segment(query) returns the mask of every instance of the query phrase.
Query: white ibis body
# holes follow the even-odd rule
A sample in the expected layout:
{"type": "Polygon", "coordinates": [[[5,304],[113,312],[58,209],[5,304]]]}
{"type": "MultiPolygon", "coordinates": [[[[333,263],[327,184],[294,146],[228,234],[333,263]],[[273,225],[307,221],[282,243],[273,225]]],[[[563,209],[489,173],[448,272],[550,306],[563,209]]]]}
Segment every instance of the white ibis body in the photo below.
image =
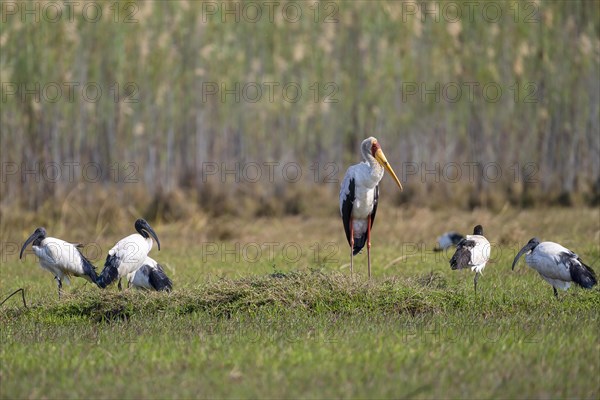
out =
{"type": "Polygon", "coordinates": [[[467,235],[462,241],[458,243],[456,251],[449,262],[452,270],[467,268],[471,268],[472,271],[475,271],[474,288],[476,293],[478,279],[490,258],[491,247],[489,242],[483,235],[483,229],[481,225],[478,225],[474,227],[473,235],[467,235]]]}
{"type": "Polygon", "coordinates": [[[379,183],[383,177],[385,169],[389,172],[402,191],[402,186],[400,182],[386,158],[377,139],[370,136],[361,143],[361,153],[364,161],[349,167],[342,182],[340,192],[340,210],[346,235],[351,251],[350,263],[351,275],[353,271],[353,256],[359,253],[366,243],[368,256],[368,275],[371,276],[370,248],[371,247],[370,236],[377,209],[379,193],[379,183]]]}
{"type": "Polygon", "coordinates": [[[442,251],[447,249],[453,246],[457,246],[464,238],[463,236],[456,232],[452,231],[451,232],[447,232],[443,234],[437,238],[438,247],[433,249],[435,251],[442,251]]]}
{"type": "Polygon", "coordinates": [[[154,259],[147,257],[141,267],[135,271],[128,274],[127,277],[129,285],[139,289],[143,289],[159,291],[170,291],[172,288],[172,281],[169,279],[161,265],[157,263],[154,259]]]}
{"type": "Polygon", "coordinates": [[[129,273],[134,272],[142,266],[153,245],[153,237],[157,242],[158,249],[160,250],[160,243],[156,234],[150,225],[143,219],[138,219],[135,223],[135,228],[138,233],[133,234],[126,237],[117,242],[113,248],[109,250],[104,267],[97,281],[99,287],[104,288],[114,281],[115,279],[119,278],[119,290],[121,287],[120,282],[121,278],[126,277],[129,273]]]}
{"type": "Polygon", "coordinates": [[[597,282],[595,272],[581,260],[579,256],[556,242],[540,242],[537,238],[533,238],[519,251],[514,260],[512,266],[513,271],[519,259],[525,253],[525,261],[527,265],[538,272],[542,278],[552,285],[555,296],[558,296],[557,289],[567,290],[573,282],[586,289],[591,289],[597,282]]]}
{"type": "Polygon", "coordinates": [[[45,228],[39,227],[34,232],[26,241],[22,247],[19,258],[22,258],[24,250],[29,244],[33,242],[32,249],[37,256],[41,267],[53,274],[57,282],[59,299],[60,299],[63,282],[70,284],[69,276],[81,277],[95,284],[98,277],[94,266],[79,250],[76,245],[53,237],[47,237],[45,228]]]}

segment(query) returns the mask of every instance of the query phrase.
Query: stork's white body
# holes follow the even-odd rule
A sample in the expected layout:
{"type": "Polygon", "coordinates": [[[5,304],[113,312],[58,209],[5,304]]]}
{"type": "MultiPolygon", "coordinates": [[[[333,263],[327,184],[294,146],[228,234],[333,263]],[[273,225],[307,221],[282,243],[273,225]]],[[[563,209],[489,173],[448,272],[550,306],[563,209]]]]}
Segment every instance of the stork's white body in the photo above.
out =
{"type": "Polygon", "coordinates": [[[373,161],[372,163],[362,162],[349,167],[342,182],[340,193],[340,212],[342,215],[342,206],[348,195],[350,195],[350,182],[354,179],[355,191],[355,197],[352,209],[352,218],[354,237],[358,238],[365,234],[367,227],[368,216],[372,213],[374,207],[376,188],[383,177],[384,173],[384,169],[378,163],[373,161]]]}
{"type": "Polygon", "coordinates": [[[538,272],[541,276],[544,279],[554,287],[559,289],[566,290],[570,287],[572,279],[569,267],[562,255],[568,255],[572,262],[580,263],[577,255],[561,245],[554,242],[543,242],[535,247],[536,248],[524,257],[527,265],[538,272]]]}
{"type": "Polygon", "coordinates": [[[475,246],[470,250],[471,255],[471,259],[469,265],[472,271],[482,274],[482,272],[490,258],[491,246],[488,240],[484,236],[480,235],[467,235],[466,238],[467,241],[471,240],[475,242],[475,246]]]}
{"type": "Polygon", "coordinates": [[[118,261],[117,267],[118,271],[118,277],[120,278],[124,277],[140,268],[144,263],[148,254],[151,250],[153,245],[153,241],[150,237],[146,238],[137,233],[128,236],[117,242],[113,248],[109,250],[108,255],[116,257],[118,261]]]}
{"type": "Polygon", "coordinates": [[[32,248],[39,260],[40,266],[51,273],[60,280],[70,284],[69,276],[73,275],[84,278],[93,283],[92,279],[84,272],[84,263],[81,254],[74,244],[52,237],[47,237],[41,241],[39,246],[34,245],[32,248]]]}

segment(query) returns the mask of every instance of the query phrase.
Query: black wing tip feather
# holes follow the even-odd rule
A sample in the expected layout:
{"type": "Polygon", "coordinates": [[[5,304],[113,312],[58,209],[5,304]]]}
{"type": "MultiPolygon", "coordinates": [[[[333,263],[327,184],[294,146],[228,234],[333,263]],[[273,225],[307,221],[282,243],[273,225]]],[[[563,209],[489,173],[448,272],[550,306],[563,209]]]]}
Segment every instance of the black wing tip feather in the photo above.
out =
{"type": "Polygon", "coordinates": [[[83,269],[86,276],[90,278],[93,283],[97,283],[98,277],[95,265],[92,264],[83,254],[79,248],[76,249],[79,253],[83,263],[83,269]]]}
{"type": "Polygon", "coordinates": [[[150,268],[149,279],[150,284],[155,290],[160,291],[166,291],[168,292],[172,290],[172,282],[165,273],[161,266],[157,264],[157,268],[150,268]]]}
{"type": "Polygon", "coordinates": [[[357,238],[354,238],[353,256],[354,255],[358,255],[365,245],[367,240],[367,236],[365,232],[361,237],[357,238]]]}
{"type": "Polygon", "coordinates": [[[103,269],[101,273],[98,277],[96,283],[100,288],[105,288],[111,283],[118,277],[118,257],[114,256],[108,255],[103,269]]]}
{"type": "Polygon", "coordinates": [[[594,270],[583,262],[579,257],[576,261],[571,258],[570,261],[569,268],[571,276],[574,282],[580,286],[586,289],[590,289],[597,284],[597,278],[594,270]]]}

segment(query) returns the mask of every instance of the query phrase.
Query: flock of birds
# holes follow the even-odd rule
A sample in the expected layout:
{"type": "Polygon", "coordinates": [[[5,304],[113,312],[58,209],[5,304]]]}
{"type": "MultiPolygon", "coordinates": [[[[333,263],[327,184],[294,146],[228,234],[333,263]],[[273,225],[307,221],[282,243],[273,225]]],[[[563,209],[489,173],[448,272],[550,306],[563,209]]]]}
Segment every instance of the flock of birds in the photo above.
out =
{"type": "MultiPolygon", "coordinates": [[[[516,255],[512,264],[512,271],[522,255],[526,253],[525,260],[527,265],[538,272],[542,278],[552,285],[555,297],[559,295],[557,289],[567,290],[573,282],[586,289],[590,289],[598,283],[594,270],[584,263],[579,256],[556,242],[541,242],[536,238],[532,238],[516,255]]],[[[458,239],[455,232],[448,232],[438,238],[439,247],[434,250],[440,251],[456,245],[456,251],[450,261],[450,265],[453,270],[467,268],[475,272],[474,287],[477,292],[477,281],[490,258],[491,247],[489,242],[483,235],[483,229],[481,225],[476,225],[473,235],[468,235],[464,238],[458,239]]]]}
{"type": "MultiPolygon", "coordinates": [[[[371,244],[371,231],[376,214],[379,196],[379,183],[383,177],[384,169],[388,171],[402,191],[402,186],[385,156],[377,139],[370,136],[361,143],[361,151],[363,162],[349,167],[342,183],[339,197],[341,214],[346,235],[351,251],[351,274],[353,269],[352,257],[359,253],[366,244],[368,259],[368,275],[371,276],[370,250],[371,244]]],[[[557,289],[567,290],[573,282],[588,290],[598,283],[593,270],[581,260],[579,256],[556,242],[541,242],[536,238],[532,238],[518,253],[512,264],[512,270],[522,255],[526,254],[525,260],[528,266],[535,270],[549,283],[553,286],[554,294],[558,296],[557,289]]],[[[452,270],[468,268],[475,272],[474,287],[477,291],[477,282],[490,258],[491,245],[483,235],[483,227],[477,224],[472,235],[462,236],[455,232],[447,232],[438,238],[438,252],[456,245],[456,251],[449,262],[452,270]]]]}
{"type": "Polygon", "coordinates": [[[45,228],[37,228],[25,242],[21,249],[19,258],[22,258],[25,248],[32,242],[32,248],[39,260],[40,266],[53,274],[58,286],[58,296],[61,297],[62,287],[63,282],[70,283],[69,277],[74,276],[83,278],[104,289],[118,278],[118,289],[122,289],[121,282],[122,278],[126,278],[130,287],[160,291],[170,291],[172,287],[172,282],[165,273],[161,265],[148,256],[153,244],[153,237],[156,241],[160,251],[160,242],[154,230],[144,219],[138,219],[135,223],[135,228],[137,232],[120,240],[109,251],[102,272],[98,275],[94,265],[83,255],[79,249],[82,245],[47,236],[45,228]]]}
{"type": "MultiPolygon", "coordinates": [[[[69,283],[69,276],[82,277],[103,289],[118,279],[118,286],[121,290],[121,279],[126,278],[130,287],[160,291],[170,291],[173,285],[161,265],[148,256],[155,240],[160,251],[160,242],[154,230],[144,219],[139,219],[134,223],[137,232],[122,239],[109,250],[102,272],[98,275],[93,264],[79,251],[80,245],[47,236],[44,227],[37,228],[21,247],[20,259],[26,247],[31,243],[34,252],[39,259],[40,266],[53,274],[57,282],[60,299],[63,281],[69,283]]],[[[350,270],[353,274],[353,258],[367,245],[368,275],[371,278],[371,262],[370,258],[371,232],[377,211],[380,183],[386,169],[402,191],[402,185],[389,163],[377,139],[370,136],[361,143],[361,151],[363,162],[349,167],[342,182],[340,193],[340,211],[347,240],[350,247],[350,270]]],[[[517,254],[512,265],[513,270],[520,257],[525,254],[525,262],[553,287],[554,295],[558,296],[557,289],[567,290],[573,282],[588,290],[597,284],[595,272],[576,254],[555,242],[542,242],[533,237],[517,254]]],[[[472,235],[463,236],[455,232],[448,232],[438,238],[438,252],[456,245],[456,250],[450,261],[452,270],[468,268],[475,272],[474,287],[476,293],[478,280],[490,258],[491,243],[483,236],[482,225],[476,225],[472,235]]]]}

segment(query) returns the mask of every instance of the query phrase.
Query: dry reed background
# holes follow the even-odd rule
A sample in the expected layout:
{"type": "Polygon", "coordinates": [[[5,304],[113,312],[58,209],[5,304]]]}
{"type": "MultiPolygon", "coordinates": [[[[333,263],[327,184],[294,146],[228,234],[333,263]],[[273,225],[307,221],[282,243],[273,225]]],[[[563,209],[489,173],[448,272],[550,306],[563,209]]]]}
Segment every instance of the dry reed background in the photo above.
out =
{"type": "Polygon", "coordinates": [[[16,211],[36,212],[49,220],[64,217],[64,210],[76,208],[75,224],[93,216],[120,220],[126,211],[166,220],[182,220],[198,212],[252,216],[298,214],[311,210],[316,198],[328,198],[333,205],[325,211],[334,213],[338,182],[348,164],[357,160],[358,141],[371,134],[380,137],[389,159],[405,179],[406,192],[395,201],[435,207],[450,205],[461,207],[552,204],[598,204],[600,197],[600,162],[599,111],[600,21],[597,1],[494,2],[503,14],[496,23],[489,20],[495,13],[480,6],[469,17],[467,2],[451,2],[462,14],[461,18],[444,3],[364,1],[340,2],[279,2],[271,21],[261,2],[209,2],[183,1],[95,2],[103,17],[93,23],[76,7],[72,22],[64,15],[54,24],[48,2],[17,2],[17,7],[41,7],[39,22],[3,6],[0,33],[2,96],[0,161],[2,168],[0,211],[5,226],[11,224],[16,211]],[[255,182],[242,170],[239,178],[205,174],[211,162],[221,169],[259,165],[263,177],[255,182]],[[504,90],[497,101],[479,90],[469,99],[468,86],[494,84],[504,90]],[[287,102],[280,88],[294,82],[304,89],[298,102],[287,102]],[[303,174],[297,183],[282,178],[281,166],[295,162],[303,174]],[[80,90],[92,84],[104,90],[98,101],[90,101],[80,90]],[[263,96],[255,103],[253,92],[240,93],[245,84],[262,86],[263,96]],[[281,11],[290,4],[303,12],[297,23],[281,11]],[[239,101],[231,94],[222,99],[221,85],[231,88],[240,85],[239,101]],[[279,162],[274,180],[268,180],[266,162],[279,162]],[[277,82],[273,101],[269,101],[264,82],[277,82]],[[254,15],[248,4],[263,8],[258,22],[250,22],[254,15]],[[438,9],[437,16],[423,15],[419,4],[438,9]],[[73,101],[68,100],[67,82],[76,83],[73,101]],[[496,181],[483,174],[499,168],[502,174],[496,181]],[[474,178],[469,180],[467,163],[475,163],[474,178]],[[23,93],[37,86],[40,99],[23,93]],[[318,102],[310,86],[316,82],[320,86],[318,102]],[[221,12],[240,6],[238,17],[221,12]],[[209,85],[217,85],[220,94],[208,95],[209,85]],[[64,90],[56,102],[55,85],[64,90]],[[463,94],[454,102],[457,86],[463,94]]]}

